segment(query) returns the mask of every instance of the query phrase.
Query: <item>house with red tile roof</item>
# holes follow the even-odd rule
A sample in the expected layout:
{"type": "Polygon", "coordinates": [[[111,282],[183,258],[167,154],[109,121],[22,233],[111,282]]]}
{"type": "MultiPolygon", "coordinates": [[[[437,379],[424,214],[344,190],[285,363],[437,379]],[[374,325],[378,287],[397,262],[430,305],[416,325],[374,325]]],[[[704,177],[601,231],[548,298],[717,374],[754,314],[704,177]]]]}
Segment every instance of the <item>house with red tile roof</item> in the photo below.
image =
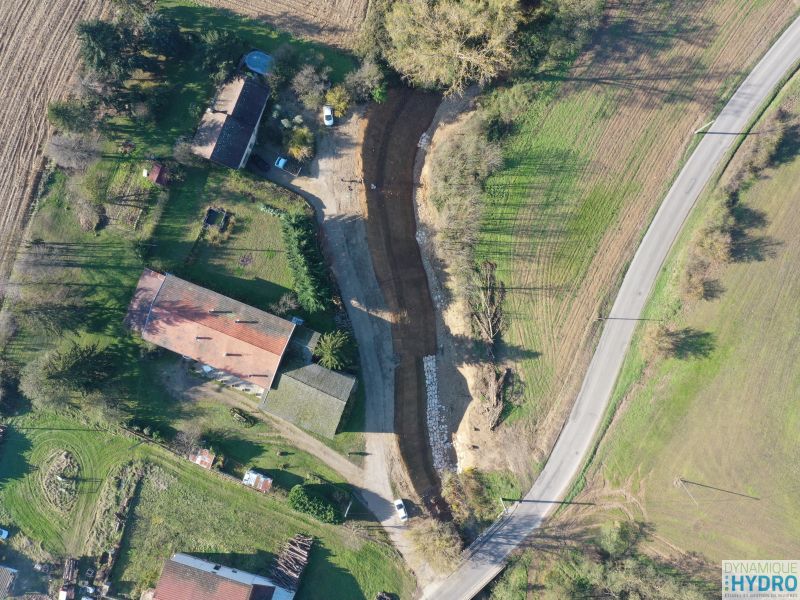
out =
{"type": "Polygon", "coordinates": [[[349,375],[333,371],[311,362],[314,348],[320,335],[303,327],[298,329],[294,323],[171,275],[145,269],[140,277],[125,319],[126,325],[152,343],[198,362],[198,371],[227,385],[261,398],[259,408],[305,429],[330,438],[334,436],[347,406],[356,388],[356,380],[349,375]],[[291,342],[293,346],[292,356],[285,357],[291,342]]]}
{"type": "Polygon", "coordinates": [[[293,323],[174,276],[145,269],[140,279],[126,318],[128,326],[141,334],[145,340],[192,359],[230,376],[228,383],[244,391],[260,395],[270,388],[295,327],[293,323]]]}
{"type": "Polygon", "coordinates": [[[152,597],[156,600],[292,600],[294,592],[281,587],[268,578],[210,562],[185,554],[175,554],[165,562],[163,570],[152,597]]]}

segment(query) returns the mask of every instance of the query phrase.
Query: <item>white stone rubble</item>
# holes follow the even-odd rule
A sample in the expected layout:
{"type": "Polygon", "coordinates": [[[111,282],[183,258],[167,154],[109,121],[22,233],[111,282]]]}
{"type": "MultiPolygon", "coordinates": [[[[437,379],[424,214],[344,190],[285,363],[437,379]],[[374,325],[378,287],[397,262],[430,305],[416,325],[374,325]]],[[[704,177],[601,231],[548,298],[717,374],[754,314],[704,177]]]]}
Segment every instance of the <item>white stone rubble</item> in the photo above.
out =
{"type": "Polygon", "coordinates": [[[446,470],[452,470],[450,447],[451,443],[448,438],[448,433],[444,409],[439,399],[436,356],[431,355],[423,357],[423,363],[425,376],[427,396],[427,408],[426,413],[429,439],[432,453],[434,467],[440,473],[446,470]]]}

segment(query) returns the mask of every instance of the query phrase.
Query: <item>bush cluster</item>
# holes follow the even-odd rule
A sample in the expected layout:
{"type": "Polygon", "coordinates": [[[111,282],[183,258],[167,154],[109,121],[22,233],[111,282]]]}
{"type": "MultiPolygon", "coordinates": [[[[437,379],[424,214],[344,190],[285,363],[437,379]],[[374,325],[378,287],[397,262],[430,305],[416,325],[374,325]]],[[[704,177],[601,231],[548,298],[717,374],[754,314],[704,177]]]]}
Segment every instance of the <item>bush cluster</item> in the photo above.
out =
{"type": "Polygon", "coordinates": [[[332,293],[324,260],[317,240],[315,227],[311,217],[303,214],[295,213],[284,215],[281,221],[282,234],[293,279],[295,292],[300,306],[308,312],[314,312],[321,311],[327,308],[330,302],[332,293]]]}
{"type": "Polygon", "coordinates": [[[290,491],[288,495],[289,506],[294,510],[311,516],[322,522],[334,524],[340,523],[342,519],[340,512],[334,505],[322,498],[310,495],[305,485],[297,484],[290,491]]]}

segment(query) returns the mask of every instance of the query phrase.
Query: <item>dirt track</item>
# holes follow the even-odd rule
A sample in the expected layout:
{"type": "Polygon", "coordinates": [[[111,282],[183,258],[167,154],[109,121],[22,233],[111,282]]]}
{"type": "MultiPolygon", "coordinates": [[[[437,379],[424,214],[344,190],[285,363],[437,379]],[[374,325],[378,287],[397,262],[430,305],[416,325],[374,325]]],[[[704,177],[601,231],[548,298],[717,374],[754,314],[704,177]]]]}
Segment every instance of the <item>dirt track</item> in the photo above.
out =
{"type": "Polygon", "coordinates": [[[235,12],[266,21],[278,29],[290,32],[296,36],[311,39],[328,45],[347,48],[351,47],[366,15],[368,0],[200,0],[205,4],[212,6],[231,10],[235,12]]]}
{"type": "Polygon", "coordinates": [[[0,78],[0,123],[3,131],[0,140],[0,264],[0,282],[6,279],[10,269],[43,161],[41,149],[49,129],[46,122],[46,107],[48,100],[58,97],[67,85],[77,66],[78,43],[73,31],[77,21],[97,17],[108,3],[101,0],[60,0],[56,2],[43,2],[39,0],[1,0],[0,5],[0,78]]]}
{"type": "Polygon", "coordinates": [[[405,89],[391,92],[387,101],[371,108],[362,151],[363,174],[367,200],[367,233],[374,269],[388,308],[394,316],[392,326],[393,341],[398,363],[395,373],[395,428],[402,455],[417,493],[423,497],[438,488],[438,478],[434,469],[427,437],[425,384],[422,366],[422,356],[436,354],[435,315],[427,280],[415,235],[416,227],[412,198],[414,162],[419,138],[428,127],[440,102],[438,95],[405,89]]]}

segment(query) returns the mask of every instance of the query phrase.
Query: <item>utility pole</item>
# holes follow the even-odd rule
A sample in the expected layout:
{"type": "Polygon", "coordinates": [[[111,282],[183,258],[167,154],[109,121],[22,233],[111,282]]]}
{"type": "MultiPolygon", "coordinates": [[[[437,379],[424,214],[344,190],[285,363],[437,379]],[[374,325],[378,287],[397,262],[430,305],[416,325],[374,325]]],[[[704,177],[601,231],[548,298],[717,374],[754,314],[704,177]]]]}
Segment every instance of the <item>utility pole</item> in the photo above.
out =
{"type": "Polygon", "coordinates": [[[696,506],[699,506],[699,504],[690,492],[684,481],[682,477],[678,476],[676,481],[684,490],[689,496],[696,506]]]}

